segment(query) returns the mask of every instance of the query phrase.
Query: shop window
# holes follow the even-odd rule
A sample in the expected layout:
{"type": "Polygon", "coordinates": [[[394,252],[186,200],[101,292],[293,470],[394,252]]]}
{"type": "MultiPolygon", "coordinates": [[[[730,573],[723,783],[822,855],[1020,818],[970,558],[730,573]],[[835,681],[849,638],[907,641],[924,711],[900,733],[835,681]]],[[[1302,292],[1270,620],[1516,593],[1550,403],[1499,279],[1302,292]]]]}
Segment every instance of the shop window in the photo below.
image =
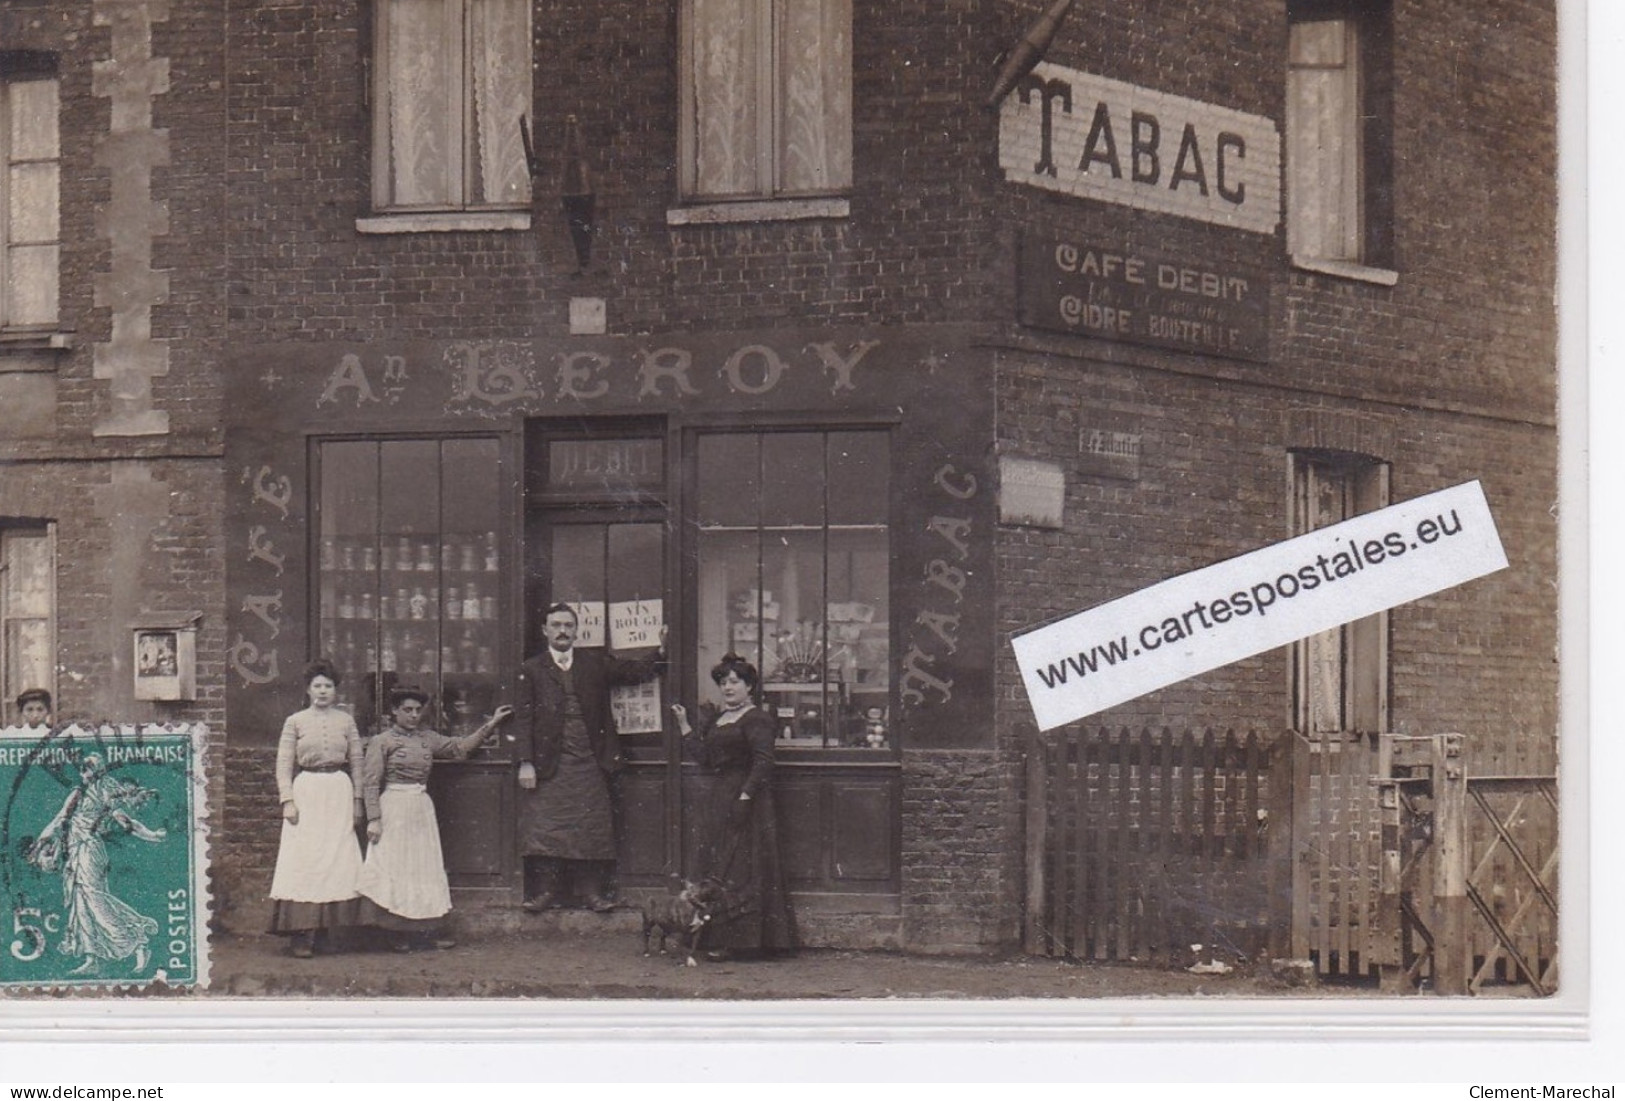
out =
{"type": "Polygon", "coordinates": [[[375,60],[373,108],[373,204],[378,212],[421,213],[527,209],[531,187],[517,120],[532,115],[530,8],[529,0],[377,0],[375,7],[375,60]]]}
{"type": "Polygon", "coordinates": [[[10,710],[17,695],[26,688],[45,688],[55,696],[55,623],[56,615],[54,526],[47,524],[0,524],[0,698],[10,723],[18,720],[10,710]]]}
{"type": "Polygon", "coordinates": [[[1390,15],[1387,0],[1294,0],[1289,5],[1289,46],[1285,128],[1286,132],[1288,201],[1288,249],[1295,262],[1387,268],[1392,266],[1392,78],[1390,15]]]}
{"type": "Polygon", "coordinates": [[[845,192],[852,179],[851,0],[685,0],[682,7],[681,190],[684,200],[702,202],[820,197],[845,192]]]}
{"type": "Polygon", "coordinates": [[[504,658],[499,620],[505,573],[499,530],[500,457],[498,441],[487,438],[322,441],[317,444],[319,565],[317,591],[320,652],[337,662],[342,674],[341,698],[352,705],[364,735],[376,732],[390,690],[400,684],[421,687],[437,702],[429,724],[446,733],[467,733],[495,708],[504,658]]]}
{"type": "Polygon", "coordinates": [[[697,653],[694,698],[715,699],[708,671],[730,650],[749,659],[761,671],[763,704],[777,717],[781,746],[885,749],[891,747],[890,540],[888,525],[888,435],[883,431],[785,431],[701,434],[697,440],[694,499],[697,576],[697,653]]]}
{"type": "Polygon", "coordinates": [[[0,52],[0,215],[0,329],[54,328],[59,311],[60,209],[59,89],[53,62],[45,55],[0,52]]]}
{"type": "MultiPolygon", "coordinates": [[[[1381,613],[1313,635],[1294,646],[1294,694],[1297,729],[1312,736],[1370,734],[1387,730],[1387,614],[1381,613]]],[[[1294,455],[1294,531],[1300,535],[1388,505],[1388,466],[1369,457],[1333,452],[1304,452],[1294,455]]]]}

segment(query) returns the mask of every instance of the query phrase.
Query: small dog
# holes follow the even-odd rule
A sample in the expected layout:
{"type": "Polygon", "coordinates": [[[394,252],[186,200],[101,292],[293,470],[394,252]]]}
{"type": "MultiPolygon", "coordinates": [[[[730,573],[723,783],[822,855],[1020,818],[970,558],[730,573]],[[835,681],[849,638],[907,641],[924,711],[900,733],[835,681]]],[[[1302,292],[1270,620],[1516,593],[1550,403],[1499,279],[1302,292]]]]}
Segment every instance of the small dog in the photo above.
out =
{"type": "Polygon", "coordinates": [[[676,938],[685,951],[685,965],[697,966],[696,953],[700,950],[703,933],[712,916],[712,908],[717,896],[717,889],[711,884],[696,884],[674,875],[667,895],[652,897],[643,907],[643,955],[651,955],[651,935],[659,931],[659,954],[667,954],[666,940],[669,935],[676,938]]]}

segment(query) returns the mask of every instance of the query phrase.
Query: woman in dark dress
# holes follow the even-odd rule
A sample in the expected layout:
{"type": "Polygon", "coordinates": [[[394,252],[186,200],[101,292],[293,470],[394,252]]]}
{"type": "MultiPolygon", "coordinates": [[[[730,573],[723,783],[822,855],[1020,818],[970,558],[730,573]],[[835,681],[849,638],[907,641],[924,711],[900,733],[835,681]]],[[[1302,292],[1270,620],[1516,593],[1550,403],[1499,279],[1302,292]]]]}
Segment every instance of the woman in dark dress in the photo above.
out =
{"type": "Polygon", "coordinates": [[[728,654],[710,673],[724,700],[721,711],[704,710],[697,732],[691,725],[682,704],[672,706],[688,755],[713,776],[710,801],[703,820],[698,878],[721,885],[724,903],[705,934],[711,957],[786,955],[797,947],[796,928],[781,857],[773,782],[775,724],[766,712],[753,704],[752,694],[760,682],[756,668],[738,655],[728,654]]]}

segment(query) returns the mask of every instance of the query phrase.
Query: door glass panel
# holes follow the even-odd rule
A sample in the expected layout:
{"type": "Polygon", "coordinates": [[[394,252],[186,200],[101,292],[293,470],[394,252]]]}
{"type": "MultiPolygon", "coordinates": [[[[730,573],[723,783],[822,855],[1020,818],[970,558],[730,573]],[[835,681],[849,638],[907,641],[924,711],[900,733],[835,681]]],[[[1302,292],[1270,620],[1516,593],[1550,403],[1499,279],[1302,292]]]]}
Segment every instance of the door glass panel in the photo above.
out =
{"type": "Polygon", "coordinates": [[[604,524],[563,524],[553,527],[551,535],[551,602],[595,605],[598,609],[597,638],[578,638],[578,645],[600,646],[604,644],[602,637],[602,606],[606,584],[606,569],[604,545],[604,524]]]}
{"type": "MultiPolygon", "coordinates": [[[[659,626],[665,621],[663,524],[655,523],[612,523],[573,522],[557,524],[551,533],[553,600],[571,604],[578,613],[578,647],[607,647],[613,651],[644,651],[659,644],[659,626]]],[[[611,694],[618,729],[623,735],[658,734],[661,727],[659,681],[644,685],[615,687],[611,694]]]]}

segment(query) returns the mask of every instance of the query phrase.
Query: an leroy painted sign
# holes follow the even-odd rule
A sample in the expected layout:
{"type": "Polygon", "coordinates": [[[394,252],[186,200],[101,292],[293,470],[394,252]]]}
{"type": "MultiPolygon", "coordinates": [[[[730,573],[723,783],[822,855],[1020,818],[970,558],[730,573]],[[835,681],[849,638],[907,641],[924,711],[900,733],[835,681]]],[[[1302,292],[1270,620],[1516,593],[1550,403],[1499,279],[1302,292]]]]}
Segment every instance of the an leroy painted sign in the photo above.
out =
{"type": "Polygon", "coordinates": [[[999,157],[1007,179],[1058,192],[1268,234],[1276,231],[1280,217],[1280,137],[1272,120],[1046,63],[1039,66],[1002,102],[999,157]]]}

